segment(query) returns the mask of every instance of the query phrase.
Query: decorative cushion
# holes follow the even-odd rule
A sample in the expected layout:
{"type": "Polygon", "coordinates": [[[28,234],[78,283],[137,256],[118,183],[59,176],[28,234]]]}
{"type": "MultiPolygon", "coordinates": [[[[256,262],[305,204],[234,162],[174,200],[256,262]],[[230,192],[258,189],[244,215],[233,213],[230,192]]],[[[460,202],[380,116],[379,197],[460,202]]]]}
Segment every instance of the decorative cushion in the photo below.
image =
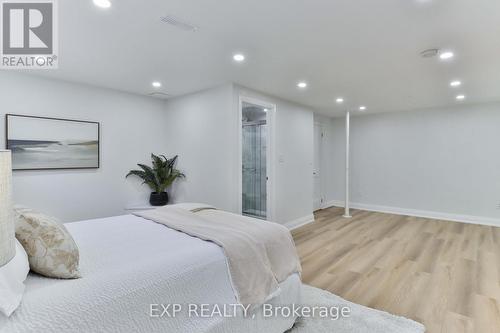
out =
{"type": "Polygon", "coordinates": [[[29,264],[27,254],[19,241],[15,240],[15,256],[5,265],[0,268],[0,313],[2,313],[8,317],[17,309],[21,302],[25,287],[24,282],[26,279],[29,272],[29,264]]]}
{"type": "Polygon", "coordinates": [[[16,219],[16,236],[23,246],[27,253],[31,270],[47,277],[68,279],[81,277],[78,269],[79,263],[79,251],[77,246],[72,237],[63,224],[59,223],[55,218],[24,208],[15,207],[16,219]]]}

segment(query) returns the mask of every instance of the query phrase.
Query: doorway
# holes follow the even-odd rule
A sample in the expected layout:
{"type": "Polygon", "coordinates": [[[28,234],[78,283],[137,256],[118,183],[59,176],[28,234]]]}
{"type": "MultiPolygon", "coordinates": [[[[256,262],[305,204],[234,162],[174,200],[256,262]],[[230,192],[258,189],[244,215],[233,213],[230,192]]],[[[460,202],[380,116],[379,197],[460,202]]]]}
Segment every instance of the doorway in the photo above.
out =
{"type": "Polygon", "coordinates": [[[313,203],[313,207],[314,211],[319,210],[323,208],[323,198],[322,175],[322,163],[323,139],[324,135],[323,128],[321,123],[314,123],[314,149],[313,172],[313,186],[314,192],[313,203]]]}
{"type": "Polygon", "coordinates": [[[241,165],[240,198],[240,212],[245,215],[262,219],[271,219],[272,213],[271,187],[273,158],[271,153],[272,139],[272,121],[275,110],[274,106],[269,104],[248,98],[241,97],[240,100],[240,139],[241,143],[240,150],[241,165]]]}

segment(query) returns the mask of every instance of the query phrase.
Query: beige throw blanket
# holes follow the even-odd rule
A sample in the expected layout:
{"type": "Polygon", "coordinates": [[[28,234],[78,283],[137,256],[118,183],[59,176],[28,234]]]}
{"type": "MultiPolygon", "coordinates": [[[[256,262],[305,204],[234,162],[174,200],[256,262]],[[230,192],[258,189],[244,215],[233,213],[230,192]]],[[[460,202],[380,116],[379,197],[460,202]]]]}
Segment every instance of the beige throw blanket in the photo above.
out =
{"type": "Polygon", "coordinates": [[[197,238],[215,243],[221,247],[226,255],[232,286],[238,302],[242,304],[262,304],[279,289],[279,284],[292,274],[301,271],[300,263],[292,237],[288,229],[278,224],[259,220],[212,209],[203,209],[203,207],[184,209],[174,205],[160,208],[150,211],[136,212],[134,214],[197,238]]]}

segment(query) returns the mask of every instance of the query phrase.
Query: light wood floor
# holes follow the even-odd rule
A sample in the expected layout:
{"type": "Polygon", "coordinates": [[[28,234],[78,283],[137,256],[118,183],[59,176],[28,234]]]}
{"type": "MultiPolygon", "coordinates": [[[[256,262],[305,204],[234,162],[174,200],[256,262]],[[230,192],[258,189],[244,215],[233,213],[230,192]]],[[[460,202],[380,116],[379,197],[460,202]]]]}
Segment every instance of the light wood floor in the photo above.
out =
{"type": "Polygon", "coordinates": [[[352,220],[341,218],[342,210],[336,207],[316,212],[316,222],[296,230],[293,233],[302,263],[304,283],[328,290],[348,300],[416,320],[424,324],[428,333],[459,333],[463,332],[486,333],[500,333],[500,228],[360,211],[354,211],[352,220]]]}

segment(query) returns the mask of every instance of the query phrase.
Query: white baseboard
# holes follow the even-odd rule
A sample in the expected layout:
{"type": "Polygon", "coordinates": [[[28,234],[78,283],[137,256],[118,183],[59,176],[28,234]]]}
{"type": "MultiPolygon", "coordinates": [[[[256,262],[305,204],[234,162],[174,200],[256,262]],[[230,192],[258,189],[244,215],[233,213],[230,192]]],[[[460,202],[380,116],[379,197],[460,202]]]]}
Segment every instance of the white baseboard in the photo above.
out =
{"type": "Polygon", "coordinates": [[[285,223],[284,226],[291,230],[293,230],[308,224],[314,222],[314,215],[312,214],[305,216],[295,220],[290,221],[285,223]]]}
{"type": "MultiPolygon", "coordinates": [[[[454,214],[438,212],[418,210],[386,206],[357,203],[350,203],[351,208],[369,211],[402,215],[434,219],[458,222],[500,227],[500,219],[486,217],[482,217],[466,215],[454,214]]],[[[335,206],[336,207],[344,207],[344,201],[338,200],[333,200],[325,203],[324,208],[335,206]]]]}

